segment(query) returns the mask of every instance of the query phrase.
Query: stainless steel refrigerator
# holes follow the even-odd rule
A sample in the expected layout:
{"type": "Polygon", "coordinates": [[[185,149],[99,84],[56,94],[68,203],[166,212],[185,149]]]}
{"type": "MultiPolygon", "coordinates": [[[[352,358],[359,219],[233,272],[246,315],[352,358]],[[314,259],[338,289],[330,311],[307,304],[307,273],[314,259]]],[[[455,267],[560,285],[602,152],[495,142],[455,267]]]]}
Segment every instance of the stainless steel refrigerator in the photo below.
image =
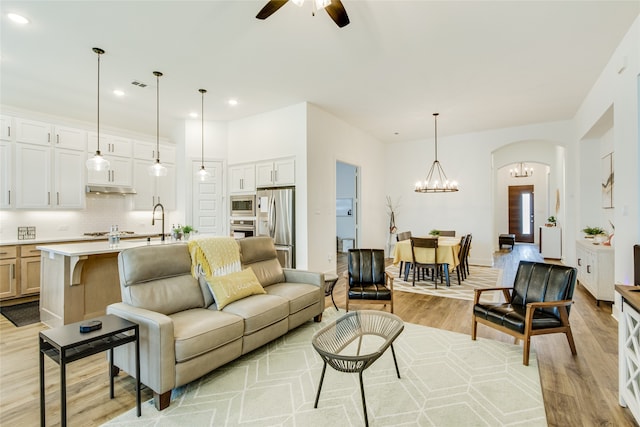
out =
{"type": "Polygon", "coordinates": [[[269,236],[273,238],[281,265],[287,268],[295,268],[295,212],[294,187],[283,187],[279,188],[258,189],[256,195],[258,208],[256,213],[257,219],[257,234],[263,236],[269,236]]]}

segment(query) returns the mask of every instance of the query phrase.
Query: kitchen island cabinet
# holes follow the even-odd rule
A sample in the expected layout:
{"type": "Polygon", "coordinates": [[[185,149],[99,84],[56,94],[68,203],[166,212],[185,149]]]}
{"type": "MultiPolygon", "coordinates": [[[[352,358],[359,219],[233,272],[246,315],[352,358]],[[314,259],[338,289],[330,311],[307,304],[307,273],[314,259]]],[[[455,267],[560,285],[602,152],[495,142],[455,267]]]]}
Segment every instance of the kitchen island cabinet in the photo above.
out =
{"type": "Polygon", "coordinates": [[[107,241],[54,245],[41,245],[36,247],[41,251],[40,317],[41,322],[52,328],[100,316],[105,314],[107,305],[121,301],[117,256],[124,249],[147,245],[172,244],[175,243],[157,240],[150,242],[144,240],[132,241],[123,241],[113,248],[107,241]]]}

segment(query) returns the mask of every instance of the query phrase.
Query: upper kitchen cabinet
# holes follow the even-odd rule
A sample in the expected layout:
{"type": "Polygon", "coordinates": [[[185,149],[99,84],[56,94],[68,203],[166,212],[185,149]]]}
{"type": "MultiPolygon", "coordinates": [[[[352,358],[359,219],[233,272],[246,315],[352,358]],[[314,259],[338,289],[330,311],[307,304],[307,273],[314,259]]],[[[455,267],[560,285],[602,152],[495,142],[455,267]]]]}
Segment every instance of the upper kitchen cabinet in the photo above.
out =
{"type": "Polygon", "coordinates": [[[11,208],[15,203],[15,193],[13,185],[13,164],[14,160],[13,155],[13,144],[7,141],[0,141],[0,208],[11,208]]]}
{"type": "MultiPolygon", "coordinates": [[[[132,140],[127,138],[116,136],[101,134],[100,137],[100,150],[102,155],[110,157],[115,156],[131,158],[132,154],[132,140]]],[[[88,146],[87,151],[92,155],[96,152],[98,147],[97,138],[97,133],[91,132],[88,136],[88,146]]]]}
{"type": "Polygon", "coordinates": [[[15,119],[16,133],[16,142],[51,146],[51,136],[52,126],[48,123],[17,118],[15,119]]]}
{"type": "MultiPolygon", "coordinates": [[[[154,161],[157,159],[157,144],[155,143],[139,141],[133,141],[133,157],[136,159],[154,161]]],[[[174,146],[165,144],[159,144],[160,158],[162,163],[175,163],[176,150],[174,146]]]]}
{"type": "Polygon", "coordinates": [[[51,206],[51,148],[38,145],[28,144],[16,144],[16,158],[15,167],[16,191],[16,208],[47,208],[51,206]]]}
{"type": "Polygon", "coordinates": [[[0,140],[7,141],[12,141],[15,137],[15,130],[13,120],[13,118],[8,116],[0,116],[0,140]]]}
{"type": "Polygon", "coordinates": [[[67,149],[54,149],[54,166],[53,193],[51,203],[53,207],[65,209],[80,208],[84,207],[84,199],[85,165],[86,157],[84,151],[71,150],[67,149]]]}
{"type": "Polygon", "coordinates": [[[57,148],[62,148],[82,151],[86,151],[87,137],[87,132],[83,130],[61,126],[54,126],[54,132],[53,145],[57,148]]]}
{"type": "Polygon", "coordinates": [[[254,192],[256,189],[256,184],[255,175],[256,171],[255,164],[248,164],[244,165],[239,165],[229,166],[228,170],[230,190],[229,188],[230,193],[239,193],[254,192]]]}
{"type": "Polygon", "coordinates": [[[115,186],[132,186],[132,163],[131,159],[120,157],[103,156],[109,161],[110,165],[109,169],[104,171],[88,171],[87,176],[87,180],[88,184],[115,186]]]}
{"type": "Polygon", "coordinates": [[[285,159],[279,159],[256,163],[256,185],[258,188],[263,187],[295,185],[295,161],[292,157],[285,159]]]}
{"type": "Polygon", "coordinates": [[[162,162],[167,169],[167,175],[162,177],[155,177],[148,174],[147,168],[151,164],[149,160],[134,159],[133,164],[133,185],[136,193],[133,197],[134,210],[151,210],[157,203],[161,203],[166,210],[174,210],[176,205],[175,188],[176,190],[175,181],[176,177],[175,166],[169,163],[162,162]]]}

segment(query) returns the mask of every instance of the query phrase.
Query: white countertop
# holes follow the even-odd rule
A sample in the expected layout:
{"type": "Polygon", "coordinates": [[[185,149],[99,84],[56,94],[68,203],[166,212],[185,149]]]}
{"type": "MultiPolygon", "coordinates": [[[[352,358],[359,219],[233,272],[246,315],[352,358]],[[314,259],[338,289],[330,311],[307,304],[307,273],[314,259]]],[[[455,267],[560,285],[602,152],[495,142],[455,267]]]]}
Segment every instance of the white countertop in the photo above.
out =
{"type": "MultiPolygon", "coordinates": [[[[103,241],[107,241],[108,236],[92,236],[83,235],[79,236],[60,237],[50,238],[41,238],[29,240],[4,240],[0,241],[0,245],[37,245],[53,243],[76,242],[80,242],[85,241],[90,242],[103,241]]],[[[122,235],[120,239],[145,239],[150,236],[153,239],[157,239],[159,235],[158,233],[146,234],[139,234],[122,235]]]]}
{"type": "Polygon", "coordinates": [[[119,244],[115,246],[110,246],[107,240],[99,241],[49,245],[38,245],[36,248],[42,251],[50,253],[59,254],[65,256],[77,256],[101,254],[112,253],[118,253],[125,249],[143,246],[151,246],[172,244],[181,243],[187,243],[184,241],[176,241],[168,240],[162,241],[157,237],[149,242],[144,239],[121,240],[119,244]]]}

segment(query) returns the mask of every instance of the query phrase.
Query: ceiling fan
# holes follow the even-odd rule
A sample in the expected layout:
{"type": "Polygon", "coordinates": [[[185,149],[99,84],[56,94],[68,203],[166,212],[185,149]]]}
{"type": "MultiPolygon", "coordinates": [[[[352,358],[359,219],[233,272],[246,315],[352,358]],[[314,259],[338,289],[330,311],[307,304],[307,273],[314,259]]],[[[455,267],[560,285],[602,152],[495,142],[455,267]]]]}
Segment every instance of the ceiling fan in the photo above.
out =
{"type": "MultiPolygon", "coordinates": [[[[341,1],[342,0],[311,0],[313,5],[312,15],[315,15],[316,11],[320,9],[325,9],[333,21],[341,28],[349,24],[350,22],[346,11],[341,1]]],[[[256,16],[257,19],[264,20],[270,16],[288,2],[288,0],[270,0],[260,11],[256,16]]],[[[301,6],[304,2],[304,0],[292,0],[296,5],[301,6]]]]}

